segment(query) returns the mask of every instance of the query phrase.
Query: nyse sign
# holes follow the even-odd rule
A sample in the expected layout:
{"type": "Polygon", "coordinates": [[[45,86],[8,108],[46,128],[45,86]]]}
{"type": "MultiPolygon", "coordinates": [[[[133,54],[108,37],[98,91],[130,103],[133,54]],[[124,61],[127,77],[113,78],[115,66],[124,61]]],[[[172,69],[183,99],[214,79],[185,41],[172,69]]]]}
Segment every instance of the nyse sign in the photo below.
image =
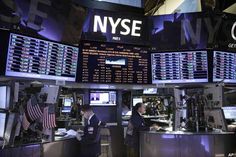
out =
{"type": "Polygon", "coordinates": [[[118,18],[115,20],[111,17],[106,16],[102,17],[98,15],[94,15],[93,32],[97,32],[100,31],[103,33],[110,33],[114,35],[118,35],[127,36],[129,35],[133,37],[140,37],[141,35],[141,31],[143,22],[139,20],[133,20],[126,18],[118,18]],[[110,32],[108,32],[108,27],[112,28],[111,29],[110,32]]]}
{"type": "Polygon", "coordinates": [[[236,42],[236,33],[235,35],[236,27],[236,23],[235,21],[232,27],[231,32],[232,37],[236,42]]]}
{"type": "MultiPolygon", "coordinates": [[[[203,34],[201,33],[203,28],[203,24],[206,29],[207,37],[207,42],[208,44],[212,44],[214,41],[214,40],[219,32],[221,27],[223,28],[223,32],[226,36],[228,41],[232,41],[231,39],[234,39],[232,40],[236,41],[236,23],[235,21],[232,25],[228,23],[224,23],[221,18],[215,18],[213,23],[212,20],[212,19],[208,17],[204,17],[206,18],[196,18],[196,24],[197,25],[193,26],[190,20],[186,19],[182,20],[181,23],[181,45],[185,45],[187,42],[188,39],[192,44],[200,44],[201,42],[201,37],[203,34]],[[230,25],[230,29],[228,31],[227,27],[229,25],[230,25]]],[[[231,42],[231,43],[228,42],[228,47],[231,48],[236,48],[236,44],[231,42]]]]}
{"type": "MultiPolygon", "coordinates": [[[[231,35],[233,40],[236,41],[236,32],[235,34],[236,30],[236,23],[235,21],[231,29],[231,35]]],[[[230,48],[236,48],[236,43],[229,43],[228,46],[230,48]]]]}

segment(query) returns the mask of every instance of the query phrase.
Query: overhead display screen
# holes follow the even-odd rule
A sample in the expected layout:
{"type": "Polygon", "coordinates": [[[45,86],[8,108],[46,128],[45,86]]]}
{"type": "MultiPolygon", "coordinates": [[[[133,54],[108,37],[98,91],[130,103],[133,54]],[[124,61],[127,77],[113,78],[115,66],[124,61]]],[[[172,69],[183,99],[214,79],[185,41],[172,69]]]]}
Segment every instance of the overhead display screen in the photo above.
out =
{"type": "Polygon", "coordinates": [[[82,55],[81,60],[81,64],[82,68],[80,74],[80,78],[79,82],[88,83],[113,83],[136,84],[146,84],[150,83],[148,75],[149,68],[148,67],[149,61],[149,57],[148,53],[147,48],[143,47],[137,47],[129,45],[118,44],[91,42],[85,42],[82,44],[81,53],[82,55]]]}
{"type": "Polygon", "coordinates": [[[10,35],[8,53],[7,57],[7,61],[5,75],[8,76],[22,77],[44,79],[62,80],[69,81],[75,81],[77,68],[78,53],[79,49],[76,47],[66,45],[44,40],[34,38],[16,34],[11,33],[10,35]]]}
{"type": "Polygon", "coordinates": [[[232,83],[236,83],[236,53],[225,52],[219,51],[214,51],[214,60],[213,77],[213,82],[221,82],[232,83]]]}
{"type": "Polygon", "coordinates": [[[159,53],[155,53],[151,55],[152,69],[152,82],[153,84],[164,83],[185,83],[204,82],[208,82],[208,69],[207,52],[205,51],[189,51],[187,52],[173,52],[159,53]]]}

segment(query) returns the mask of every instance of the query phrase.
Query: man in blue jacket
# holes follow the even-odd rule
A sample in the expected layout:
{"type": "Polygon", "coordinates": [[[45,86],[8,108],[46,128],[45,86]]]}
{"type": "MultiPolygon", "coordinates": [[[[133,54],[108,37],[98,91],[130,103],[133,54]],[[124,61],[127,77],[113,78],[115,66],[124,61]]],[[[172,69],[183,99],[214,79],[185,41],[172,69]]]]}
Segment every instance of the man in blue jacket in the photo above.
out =
{"type": "Polygon", "coordinates": [[[81,138],[80,143],[81,141],[80,156],[81,157],[98,157],[101,153],[101,147],[100,142],[101,144],[100,133],[100,125],[101,121],[99,121],[99,120],[92,110],[92,108],[88,105],[83,105],[81,109],[82,114],[83,116],[87,121],[85,124],[84,130],[84,134],[81,138]]]}

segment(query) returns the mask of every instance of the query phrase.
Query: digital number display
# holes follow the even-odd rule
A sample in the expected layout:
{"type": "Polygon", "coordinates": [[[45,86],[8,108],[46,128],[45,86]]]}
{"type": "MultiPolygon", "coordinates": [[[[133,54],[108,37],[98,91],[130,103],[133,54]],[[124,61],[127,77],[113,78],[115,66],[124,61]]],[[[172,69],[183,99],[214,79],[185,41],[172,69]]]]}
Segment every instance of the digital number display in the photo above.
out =
{"type": "Polygon", "coordinates": [[[7,59],[6,70],[5,75],[8,76],[22,77],[44,79],[62,80],[69,81],[75,81],[76,79],[77,64],[79,48],[75,47],[66,45],[44,40],[34,38],[16,34],[11,33],[10,35],[8,52],[7,59]]]}

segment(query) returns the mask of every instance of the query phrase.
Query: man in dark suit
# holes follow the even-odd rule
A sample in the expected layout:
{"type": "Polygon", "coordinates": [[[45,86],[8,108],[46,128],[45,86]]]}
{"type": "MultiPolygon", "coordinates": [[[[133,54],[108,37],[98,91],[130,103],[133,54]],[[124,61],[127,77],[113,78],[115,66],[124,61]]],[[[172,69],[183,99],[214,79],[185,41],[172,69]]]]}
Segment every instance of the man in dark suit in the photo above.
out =
{"type": "Polygon", "coordinates": [[[146,111],[146,108],[144,104],[142,103],[137,103],[133,109],[132,115],[129,121],[128,127],[127,129],[125,142],[128,147],[128,157],[138,157],[139,155],[139,132],[142,131],[148,131],[152,129],[158,129],[158,126],[155,126],[149,127],[145,125],[145,122],[142,116],[146,111]]]}
{"type": "Polygon", "coordinates": [[[98,157],[101,153],[101,147],[100,142],[101,144],[100,133],[100,124],[101,122],[94,113],[89,105],[83,105],[81,109],[81,112],[83,116],[87,121],[85,124],[84,130],[84,134],[81,138],[80,143],[81,141],[80,157],[98,157]]]}

